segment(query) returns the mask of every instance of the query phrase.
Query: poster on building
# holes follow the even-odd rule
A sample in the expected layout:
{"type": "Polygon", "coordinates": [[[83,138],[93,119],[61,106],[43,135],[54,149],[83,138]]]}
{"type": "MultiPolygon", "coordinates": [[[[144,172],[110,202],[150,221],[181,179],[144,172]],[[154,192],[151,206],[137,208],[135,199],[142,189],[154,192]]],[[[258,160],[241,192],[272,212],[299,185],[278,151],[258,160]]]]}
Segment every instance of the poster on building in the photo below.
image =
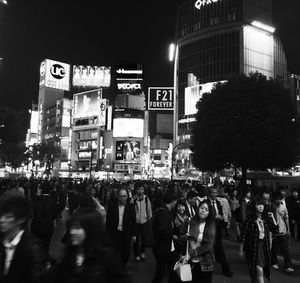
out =
{"type": "Polygon", "coordinates": [[[124,140],[126,141],[116,141],[116,159],[117,161],[132,162],[136,162],[140,161],[140,142],[138,141],[128,141],[124,140]]]}
{"type": "Polygon", "coordinates": [[[100,100],[101,92],[99,91],[88,91],[90,92],[78,93],[80,94],[75,94],[73,99],[74,101],[74,110],[73,117],[76,118],[82,118],[94,116],[98,116],[100,113],[100,100]]]}
{"type": "Polygon", "coordinates": [[[174,88],[172,87],[150,87],[148,90],[148,109],[151,110],[173,110],[174,108],[174,88]]]}
{"type": "Polygon", "coordinates": [[[70,90],[70,65],[68,64],[52,60],[47,59],[41,63],[40,70],[40,88],[45,87],[68,91],[70,90]]]}
{"type": "Polygon", "coordinates": [[[100,66],[90,66],[74,65],[73,68],[73,76],[72,83],[73,87],[95,88],[106,87],[110,87],[111,81],[111,69],[110,67],[100,66]]]}

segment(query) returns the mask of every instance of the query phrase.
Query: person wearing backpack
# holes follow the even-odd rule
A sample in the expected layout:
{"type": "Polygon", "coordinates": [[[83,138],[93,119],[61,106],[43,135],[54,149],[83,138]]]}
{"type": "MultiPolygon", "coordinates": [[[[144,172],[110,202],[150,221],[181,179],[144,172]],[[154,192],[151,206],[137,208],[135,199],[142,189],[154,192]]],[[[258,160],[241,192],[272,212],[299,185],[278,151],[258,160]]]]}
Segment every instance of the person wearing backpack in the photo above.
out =
{"type": "Polygon", "coordinates": [[[144,239],[145,232],[147,224],[152,217],[152,210],[151,203],[148,197],[144,193],[144,188],[142,182],[136,182],[135,187],[136,195],[134,199],[134,203],[136,215],[136,223],[135,227],[136,233],[136,240],[133,245],[133,248],[136,262],[140,262],[146,259],[144,239]]]}

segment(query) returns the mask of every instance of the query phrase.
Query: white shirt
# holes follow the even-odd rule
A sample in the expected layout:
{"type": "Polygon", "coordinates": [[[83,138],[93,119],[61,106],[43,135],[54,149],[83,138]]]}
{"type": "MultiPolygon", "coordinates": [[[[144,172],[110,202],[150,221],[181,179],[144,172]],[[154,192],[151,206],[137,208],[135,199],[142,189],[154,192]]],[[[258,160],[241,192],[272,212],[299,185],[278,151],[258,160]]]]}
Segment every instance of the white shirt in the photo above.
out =
{"type": "Polygon", "coordinates": [[[6,276],[8,272],[11,265],[11,263],[13,259],[15,251],[16,248],[19,243],[24,232],[24,230],[21,230],[15,237],[11,242],[7,241],[8,240],[3,241],[3,245],[5,248],[6,257],[5,258],[4,269],[4,273],[6,276]]]}
{"type": "Polygon", "coordinates": [[[193,217],[195,214],[194,208],[190,205],[188,201],[186,201],[187,207],[189,211],[190,217],[193,217]]]}
{"type": "Polygon", "coordinates": [[[215,211],[216,215],[215,213],[216,216],[219,215],[219,212],[216,200],[212,200],[215,211]]]}
{"type": "Polygon", "coordinates": [[[265,238],[265,234],[264,223],[260,218],[257,218],[256,222],[258,226],[259,232],[259,239],[261,240],[265,238]]]}
{"type": "Polygon", "coordinates": [[[119,217],[118,229],[116,230],[120,231],[123,231],[123,219],[124,215],[125,205],[118,205],[119,217]]]}

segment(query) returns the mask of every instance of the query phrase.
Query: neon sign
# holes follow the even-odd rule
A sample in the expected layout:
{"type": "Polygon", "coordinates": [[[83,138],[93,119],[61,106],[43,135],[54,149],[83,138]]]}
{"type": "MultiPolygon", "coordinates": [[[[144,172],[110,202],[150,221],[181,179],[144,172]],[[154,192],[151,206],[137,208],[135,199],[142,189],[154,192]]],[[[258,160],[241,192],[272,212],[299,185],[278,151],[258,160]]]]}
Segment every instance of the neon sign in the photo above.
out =
{"type": "Polygon", "coordinates": [[[208,5],[219,1],[221,0],[197,0],[195,4],[195,7],[200,10],[202,7],[203,6],[208,5]]]}

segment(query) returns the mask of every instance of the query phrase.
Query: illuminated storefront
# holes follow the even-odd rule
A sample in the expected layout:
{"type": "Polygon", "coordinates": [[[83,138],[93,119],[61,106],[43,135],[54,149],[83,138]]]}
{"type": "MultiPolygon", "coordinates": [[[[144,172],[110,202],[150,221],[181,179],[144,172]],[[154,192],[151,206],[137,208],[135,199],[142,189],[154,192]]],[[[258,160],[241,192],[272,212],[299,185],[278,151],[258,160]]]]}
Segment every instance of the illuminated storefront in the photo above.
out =
{"type": "Polygon", "coordinates": [[[287,62],[281,42],[277,35],[273,26],[272,15],[272,0],[267,0],[187,0],[178,9],[176,37],[176,50],[174,82],[175,82],[175,109],[174,113],[175,125],[174,133],[175,144],[190,142],[192,125],[197,110],[195,105],[204,92],[209,92],[216,82],[225,81],[233,74],[243,73],[247,74],[257,71],[262,73],[268,77],[279,78],[287,87],[287,62]]]}

